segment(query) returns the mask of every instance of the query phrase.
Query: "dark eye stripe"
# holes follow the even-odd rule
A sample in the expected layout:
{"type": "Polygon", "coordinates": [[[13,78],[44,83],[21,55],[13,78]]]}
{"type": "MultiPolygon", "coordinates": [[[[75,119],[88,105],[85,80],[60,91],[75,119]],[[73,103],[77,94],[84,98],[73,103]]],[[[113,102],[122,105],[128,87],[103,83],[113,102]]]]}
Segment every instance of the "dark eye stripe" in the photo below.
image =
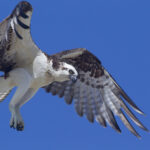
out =
{"type": "Polygon", "coordinates": [[[67,68],[63,67],[62,70],[67,70],[67,68]]]}

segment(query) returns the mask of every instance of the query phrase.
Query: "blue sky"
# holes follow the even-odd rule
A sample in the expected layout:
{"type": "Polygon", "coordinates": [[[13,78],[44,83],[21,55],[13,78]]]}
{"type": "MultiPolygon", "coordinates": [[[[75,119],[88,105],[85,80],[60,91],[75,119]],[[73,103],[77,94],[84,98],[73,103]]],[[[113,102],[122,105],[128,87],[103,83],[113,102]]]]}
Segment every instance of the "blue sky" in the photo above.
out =
{"type": "MultiPolygon", "coordinates": [[[[36,44],[44,51],[49,54],[53,54],[62,50],[83,47],[88,49],[96,55],[102,62],[105,67],[115,78],[128,94],[146,114],[146,116],[137,115],[150,130],[150,99],[149,95],[150,91],[149,85],[150,81],[150,58],[150,0],[63,0],[28,0],[33,6],[34,10],[32,18],[31,27],[32,36],[36,44]]],[[[32,149],[41,150],[101,150],[108,150],[112,149],[119,150],[128,150],[132,149],[141,150],[146,150],[150,145],[150,134],[143,131],[137,127],[136,128],[138,132],[142,135],[142,139],[140,141],[130,133],[124,126],[118,118],[117,120],[122,130],[122,134],[118,134],[110,127],[104,129],[97,123],[91,124],[84,117],[82,118],[78,117],[74,109],[73,105],[69,106],[65,104],[64,100],[45,93],[45,92],[42,88],[27,104],[23,106],[21,110],[25,123],[25,129],[22,133],[9,128],[10,113],[8,109],[8,105],[13,93],[13,91],[5,101],[0,104],[0,148],[4,150],[11,150],[9,149],[22,150],[32,149]]],[[[0,20],[2,20],[9,15],[19,0],[1,0],[0,9],[0,20]]]]}

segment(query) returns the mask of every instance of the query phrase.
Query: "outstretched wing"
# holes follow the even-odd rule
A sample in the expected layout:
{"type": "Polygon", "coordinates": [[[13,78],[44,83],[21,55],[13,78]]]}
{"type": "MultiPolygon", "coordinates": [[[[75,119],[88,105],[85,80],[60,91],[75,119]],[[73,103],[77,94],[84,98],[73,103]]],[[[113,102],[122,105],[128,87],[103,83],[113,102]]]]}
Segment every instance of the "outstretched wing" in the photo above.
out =
{"type": "Polygon", "coordinates": [[[32,14],[32,6],[27,2],[23,2],[25,1],[21,2],[20,2],[13,11],[12,14],[0,23],[0,70],[5,72],[9,72],[10,70],[16,66],[20,66],[30,64],[30,63],[33,59],[34,56],[39,50],[32,40],[30,33],[30,22],[32,14]]]}
{"type": "Polygon", "coordinates": [[[129,102],[127,103],[135,109],[138,113],[143,114],[143,113],[120,87],[107,71],[104,68],[99,60],[91,53],[85,49],[80,48],[78,49],[70,50],[59,53],[54,56],[58,57],[61,60],[73,65],[79,73],[78,79],[75,84],[71,81],[66,81],[61,83],[59,82],[55,82],[45,87],[45,90],[52,93],[53,95],[57,95],[64,98],[67,104],[71,104],[74,98],[74,103],[76,111],[77,111],[78,115],[82,116],[85,114],[87,118],[90,122],[94,122],[95,118],[102,126],[106,127],[106,122],[116,130],[121,133],[121,131],[115,119],[114,115],[118,115],[125,125],[132,133],[138,137],[140,136],[133,127],[128,120],[125,115],[123,111],[125,111],[128,116],[141,128],[148,131],[146,127],[140,122],[127,106],[124,101],[129,102]]]}

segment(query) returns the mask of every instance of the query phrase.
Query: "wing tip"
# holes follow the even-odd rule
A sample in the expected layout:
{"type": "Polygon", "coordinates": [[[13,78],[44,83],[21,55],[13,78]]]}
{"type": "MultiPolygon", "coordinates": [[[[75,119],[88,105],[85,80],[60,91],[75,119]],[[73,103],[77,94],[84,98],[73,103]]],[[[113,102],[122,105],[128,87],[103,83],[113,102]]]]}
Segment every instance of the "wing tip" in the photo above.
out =
{"type": "Polygon", "coordinates": [[[140,128],[147,132],[150,132],[150,130],[143,125],[141,126],[140,127],[140,128]]]}
{"type": "Polygon", "coordinates": [[[15,6],[20,8],[20,10],[21,10],[26,13],[26,12],[31,11],[33,10],[32,6],[29,2],[25,1],[21,1],[21,2],[17,4],[19,5],[15,6]]]}
{"type": "Polygon", "coordinates": [[[118,127],[113,129],[115,129],[115,131],[118,131],[116,132],[121,134],[122,132],[120,128],[119,129],[119,125],[118,127]]]}
{"type": "Polygon", "coordinates": [[[133,107],[134,110],[138,113],[142,115],[146,116],[146,115],[142,110],[137,107],[138,108],[133,107]]]}
{"type": "Polygon", "coordinates": [[[137,135],[135,135],[140,141],[142,138],[139,134],[137,135]]]}
{"type": "Polygon", "coordinates": [[[110,75],[112,74],[109,74],[106,70],[105,68],[104,70],[105,74],[109,76],[115,85],[118,90],[119,90],[120,94],[124,99],[125,100],[126,100],[133,109],[137,112],[142,115],[145,115],[145,113],[139,108],[138,107],[126,93],[117,83],[115,79],[110,75]]]}
{"type": "Polygon", "coordinates": [[[25,14],[30,11],[31,13],[33,10],[32,6],[29,2],[25,1],[22,1],[18,3],[12,13],[10,17],[13,17],[14,15],[21,16],[26,19],[26,18],[30,17],[29,16],[25,14]]]}

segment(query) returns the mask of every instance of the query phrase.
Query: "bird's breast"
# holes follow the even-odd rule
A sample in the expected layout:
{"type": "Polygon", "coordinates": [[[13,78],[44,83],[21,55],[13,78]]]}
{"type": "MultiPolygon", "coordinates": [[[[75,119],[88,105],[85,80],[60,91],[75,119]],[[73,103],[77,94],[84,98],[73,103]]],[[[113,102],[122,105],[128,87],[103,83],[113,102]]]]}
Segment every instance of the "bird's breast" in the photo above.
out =
{"type": "Polygon", "coordinates": [[[48,78],[45,74],[45,76],[37,77],[39,78],[34,78],[33,82],[32,83],[32,87],[38,88],[37,87],[39,88],[47,85],[53,82],[53,78],[49,77],[48,78]]]}
{"type": "Polygon", "coordinates": [[[33,62],[33,77],[34,79],[33,86],[39,86],[41,87],[47,85],[53,81],[52,76],[47,73],[48,71],[48,61],[46,56],[42,53],[40,53],[40,54],[36,56],[33,62]]]}

